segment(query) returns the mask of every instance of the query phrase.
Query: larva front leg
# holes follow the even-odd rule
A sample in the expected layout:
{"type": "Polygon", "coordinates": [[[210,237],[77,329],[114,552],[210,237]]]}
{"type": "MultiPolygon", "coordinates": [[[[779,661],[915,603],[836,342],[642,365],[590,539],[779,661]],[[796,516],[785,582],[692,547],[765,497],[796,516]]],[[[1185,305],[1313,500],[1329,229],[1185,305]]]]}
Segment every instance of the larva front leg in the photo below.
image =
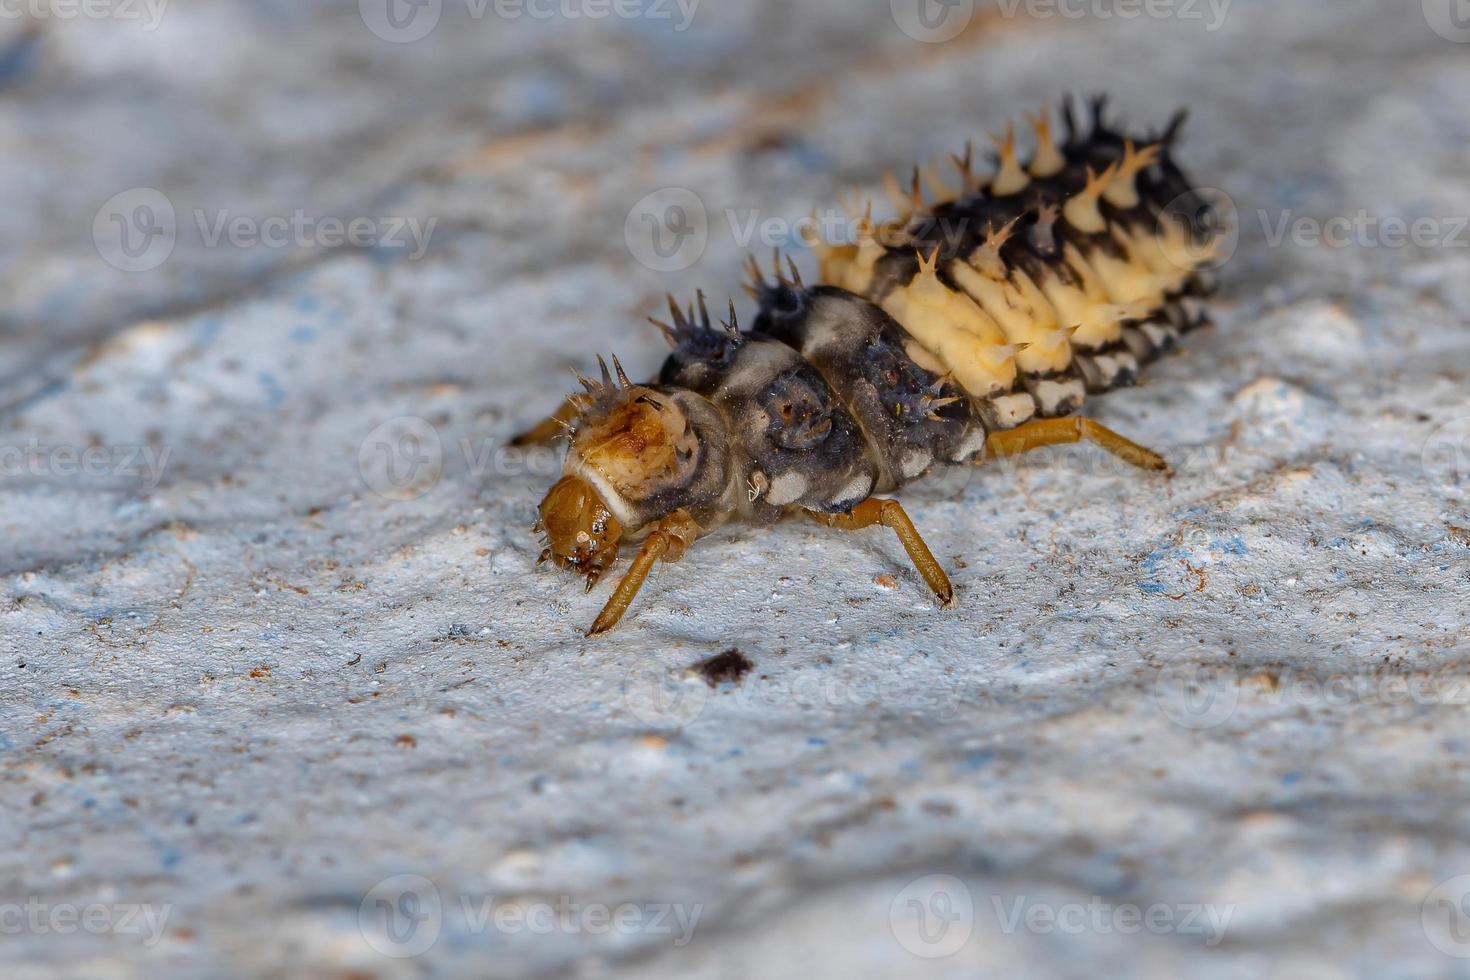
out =
{"type": "Polygon", "coordinates": [[[554,413],[531,428],[513,437],[509,444],[514,447],[520,447],[549,444],[565,434],[571,427],[580,413],[575,400],[568,397],[554,413]]]}
{"type": "Polygon", "coordinates": [[[890,499],[868,498],[860,503],[848,514],[822,513],[806,509],[805,514],[818,523],[845,530],[859,530],[879,524],[894,530],[916,569],[938,598],[942,607],[950,607],[953,603],[953,586],[907,514],[898,502],[890,499]]]}
{"type": "Polygon", "coordinates": [[[986,440],[987,456],[1000,458],[1018,455],[1045,447],[1089,441],[1135,467],[1172,474],[1172,469],[1162,456],[1131,441],[1091,419],[1078,416],[1063,418],[1034,420],[1013,429],[990,433],[986,440]]]}
{"type": "Polygon", "coordinates": [[[670,563],[680,560],[690,544],[700,536],[702,529],[687,511],[681,509],[663,519],[643,542],[629,569],[622,578],[597,618],[587,632],[587,636],[596,636],[607,632],[617,625],[634,600],[654,565],[660,560],[670,563]]]}

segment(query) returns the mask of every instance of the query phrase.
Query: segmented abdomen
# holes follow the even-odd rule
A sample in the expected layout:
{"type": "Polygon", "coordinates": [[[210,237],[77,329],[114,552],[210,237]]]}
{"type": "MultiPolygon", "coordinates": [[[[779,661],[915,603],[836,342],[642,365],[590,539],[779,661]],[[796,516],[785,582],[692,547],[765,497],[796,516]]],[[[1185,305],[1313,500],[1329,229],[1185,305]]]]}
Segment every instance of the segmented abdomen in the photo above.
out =
{"type": "Polygon", "coordinates": [[[863,215],[858,244],[838,246],[814,241],[826,285],[805,288],[793,265],[769,282],[752,262],[749,287],[761,310],[751,332],[739,331],[732,306],[728,324],[713,323],[701,297],[686,314],[670,299],[673,324],[661,324],[674,348],[660,375],[661,392],[684,392],[707,404],[721,431],[701,437],[696,469],[710,452],[729,456],[726,469],[707,468],[701,512],[735,511],[748,520],[773,519],[791,507],[843,513],[873,493],[890,491],[943,463],[965,463],[983,452],[988,432],[1079,410],[1086,395],[1136,381],[1138,369],[1205,321],[1198,299],[1210,289],[1199,269],[1209,257],[1209,214],[1169,155],[1181,118],[1157,139],[1135,142],[1107,127],[1097,102],[1090,131],[1083,137],[1064,106],[1070,136],[1058,148],[1044,119],[1034,119],[1039,148],[1024,168],[1017,159],[1013,131],[1000,143],[1000,169],[983,187],[970,175],[968,159],[958,161],[965,186],[939,203],[923,204],[916,181],[903,218],[878,226],[863,215]]]}
{"type": "Polygon", "coordinates": [[[1200,267],[1210,260],[1208,212],[1170,155],[1182,115],[1160,136],[1135,140],[1114,131],[1104,120],[1102,100],[1096,101],[1090,132],[1080,134],[1068,105],[1063,105],[1069,138],[1058,147],[1046,116],[1031,118],[1039,146],[1025,167],[1019,162],[1013,128],[998,142],[999,166],[991,181],[982,185],[972,176],[969,157],[955,159],[962,187],[943,190],[939,201],[924,203],[919,169],[906,196],[889,180],[901,217],[877,226],[868,213],[854,216],[857,243],[836,246],[813,238],[824,281],[864,296],[893,316],[918,345],[914,356],[934,371],[950,373],[973,398],[988,428],[1010,428],[1032,417],[1064,415],[1078,411],[1086,395],[1135,382],[1140,366],[1172,347],[1181,334],[1205,322],[1197,297],[1210,291],[1200,267]]]}

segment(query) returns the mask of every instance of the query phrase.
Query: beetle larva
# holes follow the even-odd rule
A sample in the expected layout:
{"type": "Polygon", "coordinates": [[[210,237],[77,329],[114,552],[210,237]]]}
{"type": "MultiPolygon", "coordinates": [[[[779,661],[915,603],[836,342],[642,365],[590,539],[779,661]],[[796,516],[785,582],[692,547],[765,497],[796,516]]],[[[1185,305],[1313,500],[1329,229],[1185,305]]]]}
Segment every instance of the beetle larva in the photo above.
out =
{"type": "Polygon", "coordinates": [[[1078,414],[1086,395],[1135,382],[1140,366],[1174,346],[1180,335],[1203,324],[1215,222],[1172,156],[1183,114],[1156,138],[1132,140],[1105,122],[1103,99],[1096,99],[1085,133],[1064,101],[1067,140],[1057,145],[1046,112],[1031,118],[1038,147],[1023,166],[1012,128],[997,143],[998,166],[988,182],[973,176],[970,151],[954,160],[962,185],[925,204],[918,170],[907,193],[889,179],[901,216],[878,226],[868,212],[856,218],[857,242],[838,245],[811,238],[823,284],[806,287],[792,263],[768,280],[752,260],[748,285],[760,311],[749,331],[739,330],[732,301],[727,322],[712,320],[702,295],[685,311],[670,297],[671,323],[658,323],[674,349],[655,384],[632,384],[616,360],[559,412],[516,442],[542,441],[562,424],[571,431],[564,475],[541,503],[538,527],[548,538],[542,558],[585,575],[589,591],[628,541],[642,546],[589,632],[602,633],[617,624],[656,562],[678,560],[697,537],[731,520],[767,524],[797,514],[835,528],[891,527],[942,606],[954,599],[950,582],[899,503],[882,497],[940,465],[960,465],[1086,439],[1140,468],[1169,471],[1163,458],[1078,414]]]}

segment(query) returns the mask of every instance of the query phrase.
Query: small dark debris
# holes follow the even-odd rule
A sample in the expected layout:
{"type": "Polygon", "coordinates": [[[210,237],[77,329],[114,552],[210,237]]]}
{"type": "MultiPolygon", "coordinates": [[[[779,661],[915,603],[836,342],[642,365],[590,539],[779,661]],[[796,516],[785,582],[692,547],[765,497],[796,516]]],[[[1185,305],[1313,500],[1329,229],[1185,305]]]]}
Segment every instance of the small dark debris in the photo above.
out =
{"type": "Polygon", "coordinates": [[[735,647],[724,652],[694,664],[690,669],[700,674],[712,688],[724,682],[739,683],[747,672],[751,670],[755,664],[735,647]]]}

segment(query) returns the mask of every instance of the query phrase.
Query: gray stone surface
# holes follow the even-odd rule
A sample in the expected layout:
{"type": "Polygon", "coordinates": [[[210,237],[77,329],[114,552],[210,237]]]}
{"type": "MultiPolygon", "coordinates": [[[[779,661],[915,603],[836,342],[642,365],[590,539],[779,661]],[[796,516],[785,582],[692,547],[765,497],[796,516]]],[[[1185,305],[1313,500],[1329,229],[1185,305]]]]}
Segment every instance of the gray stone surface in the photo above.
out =
{"type": "Polygon", "coordinates": [[[173,1],[155,27],[125,18],[0,22],[0,409],[4,412],[0,636],[0,967],[7,976],[484,976],[1467,975],[1470,605],[1470,247],[1470,54],[1431,1],[1249,3],[1176,5],[1174,17],[1108,18],[1113,3],[987,5],[948,43],[913,40],[900,2],[704,2],[686,32],[673,20],[473,16],[456,0],[422,41],[393,44],[372,34],[354,3],[173,1]],[[606,595],[535,567],[531,519],[554,462],[494,454],[514,427],[548,411],[599,351],[651,372],[662,344],[642,320],[665,289],[732,291],[746,242],[749,216],[794,220],[853,185],[871,193],[884,170],[950,150],[1067,91],[1109,90],[1128,118],[1150,124],[1192,107],[1186,159],[1202,182],[1230,192],[1242,229],[1213,330],[1090,413],[1175,460],[1172,481],[1127,472],[1088,451],[1056,451],[914,492],[910,510],[956,578],[958,609],[937,612],[891,538],[791,526],[723,531],[656,576],[622,629],[593,643],[580,635],[606,595]],[[695,193],[711,222],[698,264],[666,273],[637,262],[624,229],[640,198],[667,187],[695,193]],[[209,239],[221,216],[259,221],[311,218],[307,247],[209,239]],[[321,219],[357,219],[431,229],[425,251],[391,240],[334,246],[321,219]],[[755,664],[740,682],[711,688],[687,667],[735,645],[755,664]],[[123,269],[114,215],[138,233],[165,219],[157,193],[177,220],[123,269]],[[1363,213],[1342,247],[1310,242],[1311,222],[1363,213]],[[1419,219],[1420,241],[1395,245],[1393,221],[1419,219]]]}

